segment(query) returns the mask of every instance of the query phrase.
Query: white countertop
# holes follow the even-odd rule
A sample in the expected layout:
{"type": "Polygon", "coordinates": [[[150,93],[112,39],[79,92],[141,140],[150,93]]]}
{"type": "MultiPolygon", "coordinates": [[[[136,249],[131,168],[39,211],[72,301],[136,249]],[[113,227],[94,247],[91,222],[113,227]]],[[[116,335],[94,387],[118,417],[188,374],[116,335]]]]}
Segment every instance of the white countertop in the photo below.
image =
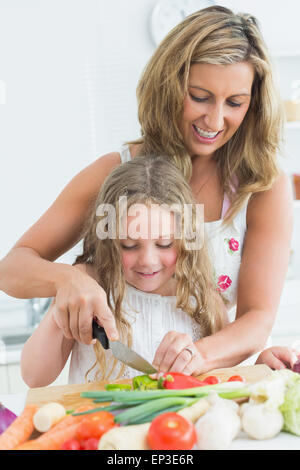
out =
{"type": "MultiPolygon", "coordinates": [[[[240,433],[237,439],[234,440],[229,450],[300,450],[300,437],[295,436],[284,432],[282,432],[273,439],[260,441],[249,439],[244,433],[240,433]]],[[[0,402],[16,414],[19,415],[22,411],[24,407],[26,399],[26,394],[11,394],[9,395],[0,395],[0,402]]]]}

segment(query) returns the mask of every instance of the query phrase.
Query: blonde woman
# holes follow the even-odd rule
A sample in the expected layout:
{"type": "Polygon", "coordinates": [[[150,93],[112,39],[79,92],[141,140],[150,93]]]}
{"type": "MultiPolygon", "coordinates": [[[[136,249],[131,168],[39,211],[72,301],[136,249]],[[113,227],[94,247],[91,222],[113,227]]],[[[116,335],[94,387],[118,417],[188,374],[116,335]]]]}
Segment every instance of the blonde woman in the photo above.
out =
{"type": "MultiPolygon", "coordinates": [[[[106,294],[107,304],[113,313],[122,340],[151,362],[157,360],[157,354],[165,349],[166,338],[172,338],[172,345],[165,353],[165,360],[173,368],[188,374],[199,375],[203,368],[203,359],[196,346],[201,337],[216,333],[226,324],[227,318],[225,306],[214,285],[210,260],[202,238],[198,236],[203,226],[203,219],[194,202],[188,183],[176,166],[165,157],[149,156],[136,158],[116,168],[106,179],[84,231],[83,254],[77,257],[75,264],[82,272],[87,272],[102,288],[106,294]]],[[[123,365],[114,359],[110,350],[104,350],[98,341],[92,346],[66,337],[60,324],[55,298],[50,309],[23,348],[21,361],[22,375],[28,386],[41,386],[50,384],[59,375],[72,349],[69,383],[80,383],[98,378],[109,379],[138,375],[138,372],[123,365]]],[[[80,317],[74,315],[71,320],[72,332],[80,329],[80,317]]]]}
{"type": "MultiPolygon", "coordinates": [[[[142,75],[137,91],[141,138],[124,146],[121,150],[104,155],[75,176],[44,215],[21,238],[0,263],[0,288],[10,295],[17,297],[55,297],[58,311],[58,321],[66,337],[78,339],[88,345],[92,339],[91,318],[95,315],[103,325],[111,339],[118,336],[114,318],[106,302],[105,292],[95,281],[76,267],[53,262],[61,255],[77,243],[81,237],[81,228],[106,176],[122,162],[147,154],[165,155],[171,157],[189,183],[196,201],[205,207],[205,225],[215,282],[227,303],[227,308],[236,307],[235,320],[215,334],[202,338],[196,346],[203,359],[203,370],[235,365],[262,348],[270,334],[275,318],[288,264],[292,227],[292,193],[288,177],[278,168],[277,157],[282,135],[283,113],[273,80],[272,67],[268,52],[255,18],[246,14],[235,14],[225,8],[216,6],[198,12],[190,16],[171,31],[158,47],[142,75]],[[73,320],[79,314],[80,322],[79,330],[73,330],[73,320]]],[[[157,350],[156,363],[164,372],[170,365],[165,359],[165,350],[171,347],[172,339],[166,338],[163,349],[157,350]]]]}

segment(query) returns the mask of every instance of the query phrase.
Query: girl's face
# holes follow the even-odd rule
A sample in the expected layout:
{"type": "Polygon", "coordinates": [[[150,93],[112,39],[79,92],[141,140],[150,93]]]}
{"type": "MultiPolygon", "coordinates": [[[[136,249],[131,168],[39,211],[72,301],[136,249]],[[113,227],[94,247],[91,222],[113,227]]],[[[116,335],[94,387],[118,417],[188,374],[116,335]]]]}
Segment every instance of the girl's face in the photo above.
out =
{"type": "Polygon", "coordinates": [[[254,77],[254,70],[251,64],[244,62],[229,65],[195,64],[191,66],[188,84],[188,93],[184,100],[181,127],[181,131],[190,156],[210,156],[233,136],[241,124],[249,108],[251,97],[251,90],[254,77]]]}
{"type": "Polygon", "coordinates": [[[136,288],[142,291],[164,295],[175,295],[174,287],[176,281],[172,277],[175,271],[177,256],[176,240],[174,238],[174,215],[167,210],[157,205],[152,205],[149,207],[143,204],[138,205],[144,209],[135,215],[131,215],[129,210],[127,217],[127,238],[120,240],[122,262],[125,278],[127,282],[136,288]]]}

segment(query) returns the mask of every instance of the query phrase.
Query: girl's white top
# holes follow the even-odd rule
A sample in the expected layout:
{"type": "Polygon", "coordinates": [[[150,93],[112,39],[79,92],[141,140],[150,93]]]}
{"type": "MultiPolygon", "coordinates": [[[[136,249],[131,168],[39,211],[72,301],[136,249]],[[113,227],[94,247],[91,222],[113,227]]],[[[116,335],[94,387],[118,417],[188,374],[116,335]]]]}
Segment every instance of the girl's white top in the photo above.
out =
{"type": "MultiPolygon", "coordinates": [[[[176,296],[167,297],[155,294],[142,292],[127,284],[124,306],[127,313],[127,318],[131,325],[133,342],[132,349],[152,363],[157,348],[168,331],[175,331],[189,334],[194,342],[201,338],[201,331],[198,323],[181,310],[176,308],[176,296]]],[[[246,228],[247,201],[229,225],[222,226],[222,219],[229,206],[229,201],[225,194],[221,220],[205,223],[205,239],[209,246],[209,254],[213,263],[215,280],[216,285],[228,302],[229,306],[229,318],[231,322],[235,319],[235,307],[237,295],[237,285],[246,228]]],[[[88,346],[81,343],[75,343],[72,352],[69,374],[69,383],[83,383],[85,379],[85,374],[95,362],[95,357],[93,346],[88,346]]],[[[123,146],[120,152],[122,164],[132,158],[128,146],[123,146]]],[[[127,367],[121,378],[129,378],[142,373],[127,367]]],[[[113,357],[110,350],[105,350],[106,360],[110,369],[113,357]]],[[[254,364],[258,354],[255,354],[242,363],[249,365],[254,364]]],[[[120,369],[119,362],[109,380],[114,380],[117,376],[120,369]]],[[[88,380],[93,382],[96,366],[89,375],[88,380]]],[[[271,346],[269,340],[265,347],[271,346]]]]}

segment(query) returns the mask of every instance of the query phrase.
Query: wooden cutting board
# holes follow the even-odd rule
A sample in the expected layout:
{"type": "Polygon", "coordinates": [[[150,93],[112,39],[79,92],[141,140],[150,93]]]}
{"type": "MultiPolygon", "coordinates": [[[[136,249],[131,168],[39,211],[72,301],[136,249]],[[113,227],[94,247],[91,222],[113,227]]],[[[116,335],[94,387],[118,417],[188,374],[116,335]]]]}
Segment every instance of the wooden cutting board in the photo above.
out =
{"type": "MultiPolygon", "coordinates": [[[[91,383],[56,386],[50,386],[30,389],[27,394],[26,404],[33,404],[42,405],[51,402],[59,402],[67,409],[74,409],[87,404],[93,404],[93,400],[80,397],[81,392],[91,390],[105,390],[105,385],[109,382],[89,382],[91,383]]],[[[272,373],[271,369],[267,366],[262,364],[263,365],[245,366],[239,366],[231,368],[218,369],[210,371],[209,373],[198,376],[200,380],[210,375],[215,375],[220,378],[221,382],[224,382],[233,375],[240,375],[245,378],[246,382],[253,383],[263,379],[272,373]]],[[[112,381],[115,383],[131,383],[130,379],[124,380],[112,381]]],[[[104,402],[98,405],[100,406],[104,406],[104,402]]]]}

